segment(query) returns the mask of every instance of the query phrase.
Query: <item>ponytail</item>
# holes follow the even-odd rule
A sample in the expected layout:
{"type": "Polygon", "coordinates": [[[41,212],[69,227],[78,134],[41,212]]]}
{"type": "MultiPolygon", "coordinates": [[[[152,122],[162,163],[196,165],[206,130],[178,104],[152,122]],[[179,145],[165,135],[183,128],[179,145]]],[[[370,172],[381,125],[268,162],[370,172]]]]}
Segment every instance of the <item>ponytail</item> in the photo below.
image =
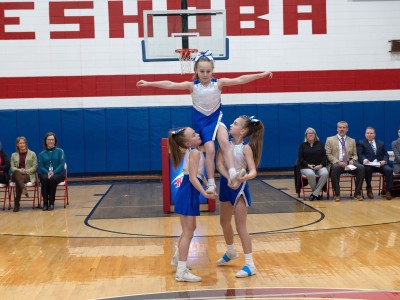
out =
{"type": "Polygon", "coordinates": [[[168,134],[169,149],[172,162],[174,169],[178,168],[182,159],[183,155],[182,150],[181,152],[181,147],[184,148],[185,136],[184,132],[186,128],[184,126],[183,128],[177,129],[171,129],[168,134]]]}
{"type": "Polygon", "coordinates": [[[253,117],[244,116],[240,116],[241,118],[245,120],[245,124],[243,128],[248,130],[246,137],[250,136],[250,140],[249,140],[248,144],[252,150],[253,154],[253,158],[256,166],[258,166],[261,160],[263,144],[264,129],[264,125],[263,124],[260,120],[256,119],[253,117]]]}

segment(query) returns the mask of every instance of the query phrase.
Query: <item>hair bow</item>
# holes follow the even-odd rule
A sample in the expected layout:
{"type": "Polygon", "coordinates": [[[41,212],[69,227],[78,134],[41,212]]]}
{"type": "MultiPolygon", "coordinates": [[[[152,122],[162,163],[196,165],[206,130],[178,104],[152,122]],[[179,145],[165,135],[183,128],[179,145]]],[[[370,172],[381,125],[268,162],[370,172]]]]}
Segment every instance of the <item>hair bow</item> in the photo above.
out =
{"type": "Polygon", "coordinates": [[[250,118],[249,116],[250,123],[254,123],[261,122],[253,116],[251,116],[250,118]]]}
{"type": "Polygon", "coordinates": [[[204,52],[199,52],[195,58],[194,61],[197,62],[201,57],[205,57],[206,58],[210,61],[213,61],[214,59],[211,52],[208,50],[204,52]]]}

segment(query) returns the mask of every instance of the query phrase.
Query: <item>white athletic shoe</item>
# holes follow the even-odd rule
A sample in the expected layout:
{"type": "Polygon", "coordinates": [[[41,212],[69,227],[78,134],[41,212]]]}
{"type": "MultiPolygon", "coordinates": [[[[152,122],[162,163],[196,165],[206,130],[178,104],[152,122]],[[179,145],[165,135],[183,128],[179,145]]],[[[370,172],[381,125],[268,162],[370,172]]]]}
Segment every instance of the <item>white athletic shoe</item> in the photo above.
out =
{"type": "MultiPolygon", "coordinates": [[[[173,256],[170,263],[171,265],[177,267],[178,265],[178,259],[174,256],[173,256]]],[[[188,264],[187,263],[186,267],[189,271],[190,270],[193,268],[188,264]]]]}
{"type": "Polygon", "coordinates": [[[251,276],[256,274],[256,267],[254,265],[250,266],[249,265],[245,265],[243,268],[236,273],[236,277],[240,278],[247,277],[251,276]]]}
{"type": "Polygon", "coordinates": [[[214,185],[208,185],[206,191],[206,193],[210,194],[214,194],[216,191],[216,186],[214,185]]]}
{"type": "Polygon", "coordinates": [[[238,253],[236,251],[233,253],[224,252],[226,253],[217,261],[217,265],[224,265],[228,263],[230,261],[239,257],[238,253]]]}
{"type": "Polygon", "coordinates": [[[176,281],[181,282],[198,282],[202,280],[201,277],[195,275],[191,273],[186,269],[186,270],[180,273],[177,272],[176,275],[176,281]]]}

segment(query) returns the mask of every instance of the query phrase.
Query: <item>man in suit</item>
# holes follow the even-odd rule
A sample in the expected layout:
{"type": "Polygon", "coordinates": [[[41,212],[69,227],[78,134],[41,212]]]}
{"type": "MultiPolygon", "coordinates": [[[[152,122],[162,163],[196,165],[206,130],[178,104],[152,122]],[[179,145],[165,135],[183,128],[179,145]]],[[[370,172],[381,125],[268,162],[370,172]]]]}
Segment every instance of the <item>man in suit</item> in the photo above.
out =
{"type": "Polygon", "coordinates": [[[340,201],[340,175],[343,173],[349,173],[356,176],[356,180],[354,198],[360,201],[364,200],[361,194],[362,185],[364,178],[364,166],[358,163],[357,149],[355,140],[347,136],[348,128],[348,124],[344,121],[337,122],[337,130],[338,134],[327,138],[325,145],[327,158],[331,165],[331,180],[334,193],[334,201],[340,201]],[[354,168],[352,170],[348,168],[354,168]]]}
{"type": "Polygon", "coordinates": [[[388,161],[389,157],[384,144],[382,141],[375,140],[376,132],[375,134],[375,129],[371,127],[367,127],[365,134],[365,139],[359,141],[357,145],[357,150],[359,162],[363,164],[365,168],[365,177],[367,194],[368,198],[373,199],[374,195],[373,197],[371,182],[373,172],[378,172],[384,175],[386,182],[386,200],[392,200],[391,191],[393,184],[393,169],[388,165],[388,161]],[[371,166],[370,163],[373,162],[380,164],[377,166],[371,166]]]}

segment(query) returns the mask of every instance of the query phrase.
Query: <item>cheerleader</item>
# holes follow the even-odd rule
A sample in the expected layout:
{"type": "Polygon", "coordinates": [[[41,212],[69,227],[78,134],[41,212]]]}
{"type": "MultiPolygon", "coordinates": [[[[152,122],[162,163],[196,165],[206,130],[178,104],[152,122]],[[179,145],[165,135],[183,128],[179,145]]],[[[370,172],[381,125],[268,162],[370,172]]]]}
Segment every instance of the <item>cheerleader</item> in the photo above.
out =
{"type": "Polygon", "coordinates": [[[247,277],[256,274],[256,268],[252,256],[252,245],[250,236],[248,232],[246,224],[248,208],[251,204],[251,198],[249,190],[248,180],[255,178],[257,174],[256,167],[259,163],[261,159],[264,128],[262,122],[252,117],[244,116],[240,116],[231,124],[229,133],[232,137],[230,144],[230,148],[233,155],[234,163],[236,169],[239,174],[234,184],[229,178],[229,174],[226,168],[226,163],[223,156],[218,151],[217,158],[217,167],[221,175],[220,180],[220,190],[219,194],[220,204],[220,222],[223,232],[227,249],[225,253],[217,262],[219,266],[227,264],[231,260],[237,258],[238,254],[233,245],[233,239],[234,235],[231,220],[233,213],[235,216],[235,221],[236,229],[240,238],[244,253],[245,259],[245,264],[243,268],[236,273],[236,277],[247,277]],[[250,136],[249,142],[244,144],[244,140],[250,136]]]}
{"type": "Polygon", "coordinates": [[[207,198],[216,199],[216,193],[210,194],[204,190],[202,184],[205,183],[204,175],[204,163],[205,159],[203,153],[197,149],[202,142],[199,135],[190,127],[170,130],[168,136],[171,158],[174,168],[178,168],[183,158],[183,170],[184,176],[181,184],[177,192],[175,201],[174,212],[180,215],[180,220],[182,229],[182,233],[178,242],[178,248],[171,263],[172,265],[177,259],[176,281],[195,282],[201,281],[201,277],[195,275],[190,272],[187,264],[187,260],[190,244],[196,228],[196,216],[200,216],[200,202],[199,198],[200,194],[207,198]]]}

